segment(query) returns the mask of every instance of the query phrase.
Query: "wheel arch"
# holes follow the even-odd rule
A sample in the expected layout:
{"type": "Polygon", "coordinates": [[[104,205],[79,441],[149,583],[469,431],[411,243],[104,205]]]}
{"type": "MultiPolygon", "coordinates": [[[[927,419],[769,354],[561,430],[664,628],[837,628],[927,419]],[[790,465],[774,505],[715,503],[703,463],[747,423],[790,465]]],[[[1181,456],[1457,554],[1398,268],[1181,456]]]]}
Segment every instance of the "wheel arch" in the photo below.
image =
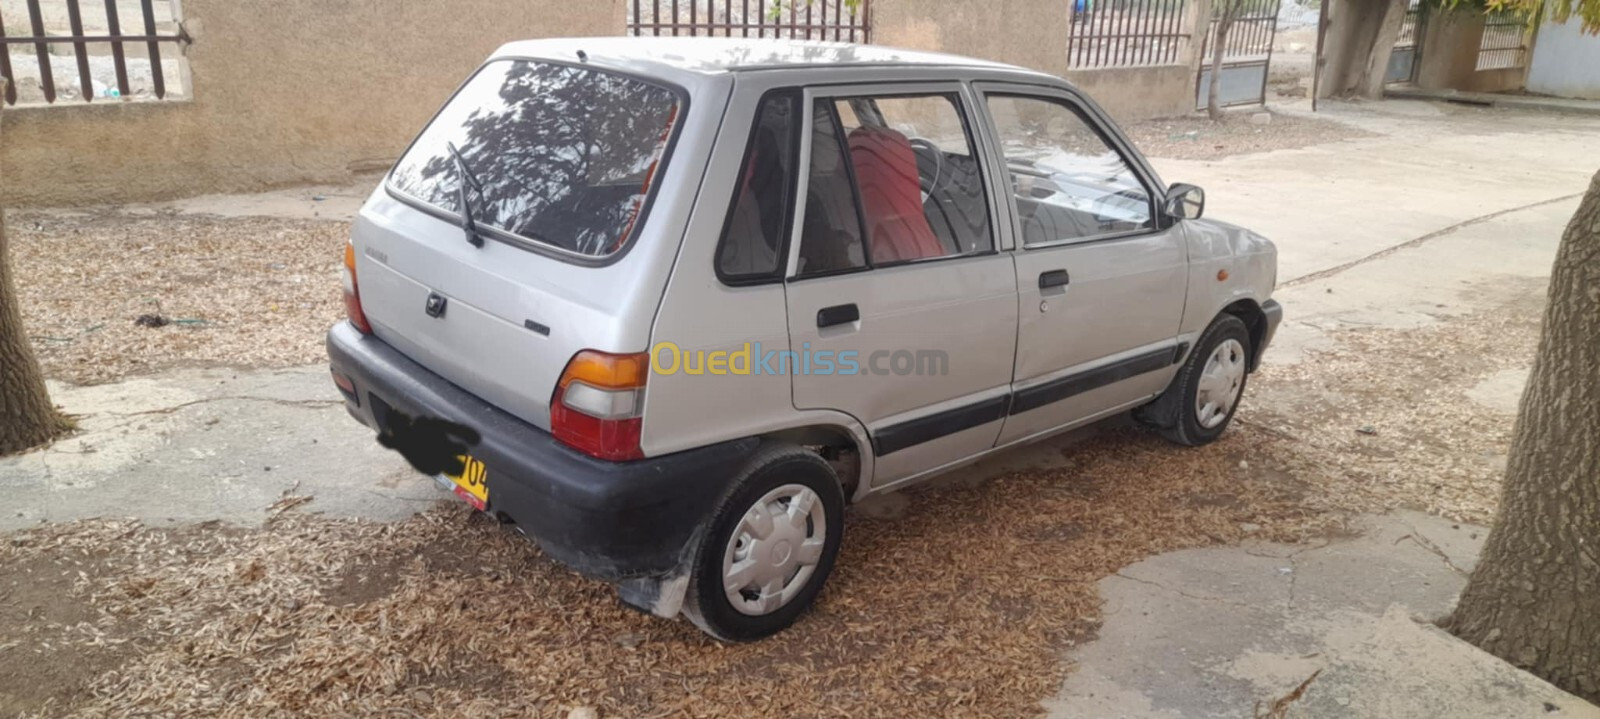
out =
{"type": "Polygon", "coordinates": [[[1222,309],[1218,316],[1225,314],[1237,317],[1245,323],[1251,341],[1249,367],[1249,371],[1253,373],[1259,368],[1269,327],[1266,315],[1259,303],[1252,298],[1238,299],[1222,309]]]}
{"type": "Polygon", "coordinates": [[[872,457],[870,451],[862,451],[872,446],[854,428],[834,423],[817,423],[775,430],[758,435],[760,439],[794,444],[812,449],[831,465],[837,475],[847,502],[852,502],[865,484],[864,478],[870,475],[872,457]]]}

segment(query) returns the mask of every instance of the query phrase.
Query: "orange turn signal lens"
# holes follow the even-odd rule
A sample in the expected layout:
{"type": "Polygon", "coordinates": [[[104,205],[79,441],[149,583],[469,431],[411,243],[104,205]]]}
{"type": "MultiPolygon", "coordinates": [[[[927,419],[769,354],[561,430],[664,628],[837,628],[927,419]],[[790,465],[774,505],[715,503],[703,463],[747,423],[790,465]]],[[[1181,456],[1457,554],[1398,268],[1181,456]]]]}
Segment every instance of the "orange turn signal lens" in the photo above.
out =
{"type": "Polygon", "coordinates": [[[573,381],[578,381],[591,386],[604,389],[631,389],[646,386],[649,370],[649,357],[648,353],[626,354],[613,354],[590,350],[585,350],[578,353],[569,363],[562,377],[560,384],[563,388],[573,381]]]}

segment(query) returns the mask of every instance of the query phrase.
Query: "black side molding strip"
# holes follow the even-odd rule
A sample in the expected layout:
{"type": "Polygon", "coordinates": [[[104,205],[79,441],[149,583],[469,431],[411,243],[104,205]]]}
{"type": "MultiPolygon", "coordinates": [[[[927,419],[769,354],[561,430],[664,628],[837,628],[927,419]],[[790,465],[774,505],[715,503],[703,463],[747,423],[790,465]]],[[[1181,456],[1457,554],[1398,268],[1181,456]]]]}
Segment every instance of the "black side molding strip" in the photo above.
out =
{"type": "Polygon", "coordinates": [[[994,398],[883,428],[873,436],[875,455],[882,456],[951,434],[1004,418],[1011,399],[1010,395],[1001,395],[994,398]]]}
{"type": "Polygon", "coordinates": [[[1181,346],[1163,348],[1132,357],[1095,369],[1061,378],[1014,393],[1009,413],[1013,415],[1032,410],[1086,392],[1168,366],[1180,360],[1186,348],[1181,346]]]}
{"type": "Polygon", "coordinates": [[[1095,389],[1181,362],[1190,348],[1187,342],[1152,351],[1092,370],[1058,379],[1042,385],[886,427],[873,434],[875,456],[882,456],[1012,415],[1021,413],[1095,389]]]}

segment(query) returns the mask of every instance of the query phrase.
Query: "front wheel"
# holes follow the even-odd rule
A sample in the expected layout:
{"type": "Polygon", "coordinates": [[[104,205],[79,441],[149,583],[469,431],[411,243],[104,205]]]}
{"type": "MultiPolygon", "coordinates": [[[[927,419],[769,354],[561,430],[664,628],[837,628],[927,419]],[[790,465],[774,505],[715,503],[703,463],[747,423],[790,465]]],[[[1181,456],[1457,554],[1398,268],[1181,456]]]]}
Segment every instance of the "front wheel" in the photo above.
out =
{"type": "Polygon", "coordinates": [[[765,445],[735,483],[735,489],[712,516],[694,561],[684,614],[706,633],[723,641],[740,642],[762,639],[788,627],[809,607],[829,575],[842,541],[844,496],[834,471],[821,457],[799,446],[765,445]]]}
{"type": "Polygon", "coordinates": [[[1230,424],[1246,386],[1252,349],[1248,328],[1239,317],[1224,314],[1213,322],[1201,335],[1195,347],[1165,392],[1139,412],[1139,417],[1156,428],[1168,440],[1187,446],[1200,446],[1216,440],[1230,424]]]}

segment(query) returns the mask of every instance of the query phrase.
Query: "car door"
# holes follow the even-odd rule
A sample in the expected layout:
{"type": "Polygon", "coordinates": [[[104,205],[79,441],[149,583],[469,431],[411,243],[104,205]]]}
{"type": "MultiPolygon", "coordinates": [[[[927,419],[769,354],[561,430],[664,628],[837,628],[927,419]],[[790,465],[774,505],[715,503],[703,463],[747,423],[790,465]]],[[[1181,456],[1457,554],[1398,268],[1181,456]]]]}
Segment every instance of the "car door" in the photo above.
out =
{"type": "Polygon", "coordinates": [[[959,83],[912,83],[807,90],[809,117],[801,156],[808,159],[799,190],[797,241],[791,243],[790,271],[786,286],[794,406],[801,409],[832,409],[849,413],[870,430],[875,456],[873,484],[879,486],[919,475],[992,448],[1008,408],[1017,321],[1015,273],[1010,256],[997,251],[994,199],[986,189],[984,145],[974,139],[973,95],[959,83]]]}
{"type": "Polygon", "coordinates": [[[1171,378],[1180,355],[1177,340],[1187,286],[1187,249],[1183,231],[1157,214],[1158,181],[1096,110],[1067,90],[1021,85],[979,84],[995,156],[1008,176],[1005,195],[1017,238],[1015,261],[1019,319],[1012,406],[998,442],[1005,444],[1099,417],[1144,401],[1159,393],[1171,378]]]}

